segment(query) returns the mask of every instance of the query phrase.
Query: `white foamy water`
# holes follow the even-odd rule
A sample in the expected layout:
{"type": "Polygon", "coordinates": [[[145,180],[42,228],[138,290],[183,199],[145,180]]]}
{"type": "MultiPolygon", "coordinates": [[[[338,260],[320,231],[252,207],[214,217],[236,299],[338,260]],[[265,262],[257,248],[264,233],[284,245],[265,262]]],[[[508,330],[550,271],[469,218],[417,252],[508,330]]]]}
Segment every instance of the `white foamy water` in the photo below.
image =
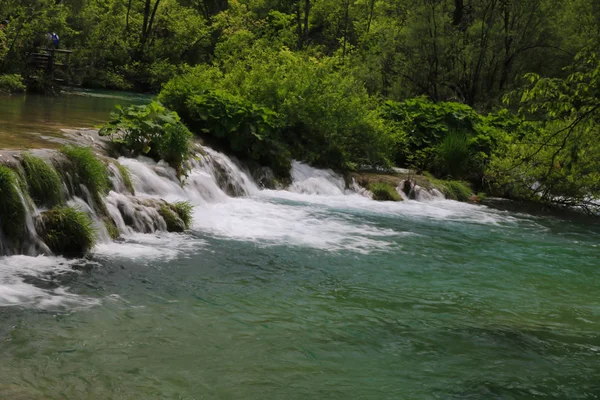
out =
{"type": "Polygon", "coordinates": [[[194,251],[198,251],[207,244],[204,240],[193,238],[188,235],[164,232],[158,232],[153,234],[146,234],[134,233],[127,235],[124,240],[108,243],[102,243],[96,246],[94,250],[94,255],[102,259],[130,259],[145,262],[154,260],[169,261],[179,257],[183,257],[194,251]]]}
{"type": "MultiPolygon", "coordinates": [[[[94,250],[94,256],[101,260],[128,259],[146,263],[171,260],[209,249],[206,242],[189,234],[165,233],[166,225],[159,212],[163,199],[170,202],[187,201],[194,205],[192,229],[201,235],[206,234],[224,239],[250,242],[262,247],[283,245],[322,250],[364,253],[397,249],[402,246],[402,237],[411,235],[409,219],[423,219],[497,225],[515,222],[515,218],[506,213],[474,205],[442,200],[435,193],[431,196],[416,196],[427,201],[373,202],[366,191],[346,188],[342,177],[329,170],[319,170],[298,162],[292,164],[293,182],[287,190],[260,190],[245,171],[235,162],[223,154],[204,148],[202,157],[192,162],[192,167],[182,184],[174,170],[164,163],[157,163],[146,158],[132,159],[120,158],[119,162],[129,169],[136,192],[136,197],[130,195],[118,177],[113,176],[114,188],[105,198],[106,207],[121,234],[121,240],[111,241],[102,221],[94,213],[94,208],[89,206],[93,196],[73,197],[69,202],[92,215],[100,232],[100,242],[94,250]],[[384,216],[388,218],[402,218],[402,223],[391,225],[395,228],[383,227],[367,216],[384,216]]],[[[61,274],[77,274],[72,267],[75,262],[56,257],[36,257],[16,256],[0,258],[0,306],[25,306],[42,308],[63,307],[86,307],[100,302],[73,294],[59,282],[61,274]]]]}
{"type": "Polygon", "coordinates": [[[99,300],[77,295],[70,292],[68,287],[46,288],[56,286],[55,280],[61,275],[78,273],[72,267],[75,262],[58,257],[50,257],[42,256],[34,257],[20,255],[0,258],[0,306],[25,306],[46,309],[60,308],[64,307],[73,308],[84,308],[100,304],[99,300]]]}

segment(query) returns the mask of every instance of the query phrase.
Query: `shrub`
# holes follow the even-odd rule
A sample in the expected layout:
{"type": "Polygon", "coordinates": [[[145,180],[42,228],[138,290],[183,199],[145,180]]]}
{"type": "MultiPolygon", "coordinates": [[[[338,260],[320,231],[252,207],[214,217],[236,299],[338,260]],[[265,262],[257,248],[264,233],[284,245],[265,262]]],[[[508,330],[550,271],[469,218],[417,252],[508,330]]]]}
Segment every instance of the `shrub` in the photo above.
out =
{"type": "Polygon", "coordinates": [[[62,191],[60,178],[55,168],[42,159],[34,156],[28,153],[24,153],[22,164],[30,196],[37,205],[52,207],[62,202],[62,191]]]}
{"type": "Polygon", "coordinates": [[[146,155],[158,160],[164,160],[181,174],[183,167],[183,163],[190,157],[190,141],[192,134],[181,122],[177,113],[168,110],[156,101],[146,105],[132,106],[125,108],[117,107],[117,111],[111,114],[111,120],[102,127],[99,135],[106,136],[110,135],[112,143],[125,147],[133,155],[146,155]]]}
{"type": "Polygon", "coordinates": [[[7,74],[3,75],[0,75],[0,94],[20,93],[25,91],[26,87],[21,76],[17,74],[7,74]]]}
{"type": "Polygon", "coordinates": [[[20,194],[18,178],[15,172],[7,166],[1,165],[0,168],[0,228],[5,237],[15,245],[19,244],[25,230],[25,220],[27,211],[20,194]]]}
{"type": "Polygon", "coordinates": [[[394,186],[388,183],[381,182],[377,182],[369,185],[369,189],[373,194],[373,199],[379,201],[401,201],[402,199],[396,190],[394,186]]]}
{"type": "Polygon", "coordinates": [[[291,164],[291,156],[289,152],[281,142],[281,121],[279,115],[270,109],[258,106],[221,90],[216,90],[193,96],[186,102],[187,110],[192,125],[196,130],[212,138],[214,142],[229,149],[234,155],[249,160],[271,167],[278,176],[288,176],[291,164]]]}
{"type": "Polygon", "coordinates": [[[41,214],[40,219],[39,230],[40,236],[53,253],[71,257],[81,257],[94,246],[96,239],[96,234],[93,227],[93,222],[87,214],[70,207],[56,207],[41,214]]]}
{"type": "Polygon", "coordinates": [[[106,165],[95,156],[91,148],[86,147],[66,146],[61,148],[61,152],[65,155],[70,162],[73,170],[75,183],[80,183],[86,186],[95,198],[95,200],[101,201],[101,196],[106,194],[110,187],[110,183],[107,170],[106,165]]]}

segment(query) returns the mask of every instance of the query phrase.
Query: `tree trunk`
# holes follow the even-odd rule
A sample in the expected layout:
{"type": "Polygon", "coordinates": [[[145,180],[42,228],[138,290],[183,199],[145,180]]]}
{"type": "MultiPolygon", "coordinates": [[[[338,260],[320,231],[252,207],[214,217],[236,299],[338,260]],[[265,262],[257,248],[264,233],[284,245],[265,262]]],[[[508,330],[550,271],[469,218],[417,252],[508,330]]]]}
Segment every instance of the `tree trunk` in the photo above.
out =
{"type": "Polygon", "coordinates": [[[309,20],[310,6],[311,8],[310,0],[305,0],[304,17],[304,32],[303,37],[304,43],[308,43],[308,34],[309,20]]]}

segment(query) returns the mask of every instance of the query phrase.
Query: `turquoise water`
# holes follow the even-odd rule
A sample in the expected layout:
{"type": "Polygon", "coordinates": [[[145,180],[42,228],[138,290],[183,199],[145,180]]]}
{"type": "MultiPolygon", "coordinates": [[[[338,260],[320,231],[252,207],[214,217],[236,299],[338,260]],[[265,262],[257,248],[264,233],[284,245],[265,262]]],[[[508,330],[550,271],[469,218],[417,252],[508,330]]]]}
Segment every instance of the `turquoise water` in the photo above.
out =
{"type": "Polygon", "coordinates": [[[134,235],[119,243],[101,245],[90,259],[73,262],[49,258],[10,257],[0,261],[0,331],[0,398],[47,399],[444,399],[594,399],[600,397],[600,283],[598,227],[590,223],[504,212],[452,202],[380,204],[355,196],[316,196],[277,192],[261,192],[250,197],[197,206],[193,232],[183,235],[134,235]],[[29,271],[17,273],[25,265],[29,271]]]}

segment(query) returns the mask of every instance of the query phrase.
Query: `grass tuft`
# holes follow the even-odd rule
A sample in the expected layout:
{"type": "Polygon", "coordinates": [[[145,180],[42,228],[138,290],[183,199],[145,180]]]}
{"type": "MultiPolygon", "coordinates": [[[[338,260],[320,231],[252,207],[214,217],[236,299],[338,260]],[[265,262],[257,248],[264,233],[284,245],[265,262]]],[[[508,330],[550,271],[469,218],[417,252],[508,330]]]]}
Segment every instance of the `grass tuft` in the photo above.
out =
{"type": "Polygon", "coordinates": [[[108,172],[105,164],[95,156],[91,148],[86,147],[66,146],[61,148],[61,152],[68,158],[72,165],[76,178],[79,182],[87,187],[98,200],[107,193],[110,187],[110,182],[108,176],[108,172]]]}
{"type": "Polygon", "coordinates": [[[93,223],[88,215],[71,207],[56,207],[41,214],[40,218],[41,222],[40,227],[40,236],[53,253],[70,257],[81,257],[93,247],[96,241],[96,234],[94,230],[93,223]]]}
{"type": "Polygon", "coordinates": [[[193,206],[188,202],[178,202],[173,204],[163,204],[158,211],[165,221],[167,227],[167,231],[172,232],[182,232],[189,228],[192,220],[192,214],[193,206]]]}
{"type": "Polygon", "coordinates": [[[25,231],[25,220],[27,211],[21,197],[19,190],[19,183],[17,174],[9,167],[2,165],[0,167],[0,227],[6,239],[11,241],[13,245],[19,245],[25,231]]]}
{"type": "Polygon", "coordinates": [[[118,162],[115,162],[116,165],[121,175],[121,176],[123,183],[128,191],[133,195],[135,195],[135,190],[132,181],[131,174],[128,168],[122,165],[118,162]]]}
{"type": "Polygon", "coordinates": [[[373,199],[379,201],[402,201],[401,197],[396,190],[394,186],[388,183],[380,182],[376,182],[369,185],[369,189],[373,194],[373,199]]]}
{"type": "Polygon", "coordinates": [[[463,202],[469,201],[473,194],[472,190],[468,183],[462,181],[450,180],[436,180],[432,179],[432,184],[446,196],[446,198],[463,202]]]}
{"type": "Polygon", "coordinates": [[[171,208],[176,212],[180,219],[184,222],[186,229],[190,228],[193,217],[192,218],[193,206],[189,202],[185,201],[181,201],[171,205],[171,208]]]}
{"type": "Polygon", "coordinates": [[[42,159],[25,152],[22,163],[29,193],[36,205],[51,207],[62,203],[62,198],[61,181],[58,173],[53,167],[42,159]]]}

